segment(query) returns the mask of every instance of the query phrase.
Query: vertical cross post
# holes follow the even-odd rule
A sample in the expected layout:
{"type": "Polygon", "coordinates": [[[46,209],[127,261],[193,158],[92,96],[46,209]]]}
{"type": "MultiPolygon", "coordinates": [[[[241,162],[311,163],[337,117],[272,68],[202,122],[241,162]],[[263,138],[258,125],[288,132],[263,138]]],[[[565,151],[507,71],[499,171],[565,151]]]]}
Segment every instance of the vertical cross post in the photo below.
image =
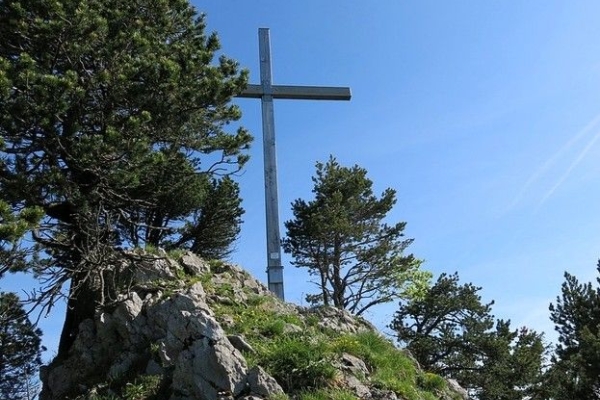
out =
{"type": "Polygon", "coordinates": [[[271,69],[270,37],[268,28],[259,28],[260,85],[251,84],[237,97],[250,98],[260,98],[262,111],[265,193],[267,240],[267,264],[268,284],[270,291],[283,300],[284,296],[283,269],[281,258],[281,250],[279,224],[276,155],[273,98],[290,99],[335,100],[351,100],[350,88],[343,87],[289,86],[273,85],[271,69]]]}
{"type": "Polygon", "coordinates": [[[266,219],[267,239],[267,269],[269,290],[281,299],[284,299],[283,270],[281,259],[281,254],[278,203],[277,170],[274,119],[274,110],[272,90],[272,82],[269,29],[261,28],[259,33],[260,77],[263,96],[261,101],[263,134],[264,169],[265,187],[266,219]]]}

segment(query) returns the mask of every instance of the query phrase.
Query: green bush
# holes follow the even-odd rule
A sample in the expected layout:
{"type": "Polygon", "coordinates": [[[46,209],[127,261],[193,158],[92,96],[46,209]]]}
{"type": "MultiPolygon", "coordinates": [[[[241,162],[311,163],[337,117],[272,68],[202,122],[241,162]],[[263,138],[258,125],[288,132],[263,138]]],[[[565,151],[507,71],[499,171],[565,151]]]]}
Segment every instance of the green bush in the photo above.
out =
{"type": "Polygon", "coordinates": [[[301,393],[298,400],[360,400],[353,393],[347,390],[337,389],[321,389],[314,391],[301,393]]]}
{"type": "Polygon", "coordinates": [[[446,382],[443,377],[432,373],[423,373],[418,376],[417,382],[419,386],[425,390],[430,391],[439,392],[444,390],[447,386],[446,382]]]}
{"type": "Polygon", "coordinates": [[[332,349],[337,352],[346,352],[362,359],[371,371],[370,380],[375,386],[385,390],[391,390],[408,400],[428,400],[437,398],[432,392],[439,392],[445,388],[445,381],[436,375],[419,373],[415,367],[414,362],[388,340],[375,332],[363,332],[355,335],[342,335],[330,342],[332,349]]]}
{"type": "Polygon", "coordinates": [[[144,375],[136,379],[134,383],[127,383],[123,389],[123,398],[127,400],[137,400],[153,398],[157,395],[161,384],[161,377],[156,375],[144,375]]]}
{"type": "Polygon", "coordinates": [[[279,336],[283,334],[286,323],[283,319],[277,319],[269,321],[265,324],[261,330],[261,334],[265,335],[267,337],[272,337],[279,336]]]}
{"type": "Polygon", "coordinates": [[[305,338],[293,337],[281,337],[271,342],[268,349],[260,356],[258,361],[279,383],[286,393],[292,393],[311,388],[323,388],[335,377],[336,370],[332,365],[332,353],[327,349],[327,345],[323,342],[314,342],[305,338]]]}

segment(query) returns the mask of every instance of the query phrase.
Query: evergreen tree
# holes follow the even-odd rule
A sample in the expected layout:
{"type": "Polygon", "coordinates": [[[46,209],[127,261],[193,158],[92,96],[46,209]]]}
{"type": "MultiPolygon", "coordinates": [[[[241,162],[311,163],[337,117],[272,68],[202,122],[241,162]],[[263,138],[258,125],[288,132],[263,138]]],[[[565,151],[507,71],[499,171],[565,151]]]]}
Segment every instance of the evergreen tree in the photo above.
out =
{"type": "MultiPolygon", "coordinates": [[[[561,296],[557,297],[556,304],[550,304],[551,319],[558,334],[558,340],[552,360],[553,364],[548,375],[548,383],[552,398],[558,400],[593,400],[600,399],[600,288],[593,287],[592,283],[580,283],[575,276],[565,272],[565,280],[562,285],[561,296]]],[[[600,261],[597,269],[600,273],[600,261]]],[[[596,279],[600,284],[600,278],[596,279]]]]}
{"type": "Polygon", "coordinates": [[[511,330],[510,321],[497,320],[496,329],[483,335],[480,346],[481,356],[481,365],[476,371],[462,371],[458,379],[469,383],[476,398],[480,400],[530,400],[536,398],[541,388],[543,376],[543,365],[545,358],[546,348],[543,342],[543,335],[526,328],[511,330]]]}
{"type": "Polygon", "coordinates": [[[405,345],[424,369],[456,380],[476,398],[480,400],[508,400],[527,399],[539,389],[545,351],[542,335],[524,328],[517,330],[511,330],[509,321],[498,320],[494,325],[494,317],[491,313],[492,302],[484,305],[478,292],[482,289],[470,283],[460,285],[458,273],[451,275],[441,274],[435,284],[421,296],[402,301],[390,326],[396,332],[399,342],[405,345]]]}
{"type": "Polygon", "coordinates": [[[233,172],[244,164],[251,136],[242,129],[230,134],[225,129],[229,122],[240,119],[239,109],[229,103],[231,97],[242,91],[247,82],[247,74],[239,72],[236,62],[223,56],[216,63],[213,59],[220,46],[216,35],[206,35],[203,15],[199,17],[186,0],[143,0],[132,2],[109,0],[72,1],[7,0],[0,7],[0,131],[3,144],[0,153],[0,197],[15,215],[26,207],[44,210],[44,217],[39,227],[32,230],[32,236],[49,259],[33,265],[38,275],[48,273],[49,285],[38,300],[49,308],[61,293],[61,286],[70,281],[69,304],[58,355],[68,352],[80,321],[91,317],[102,301],[101,273],[119,246],[177,240],[178,227],[202,208],[214,174],[233,172]]]}
{"type": "Polygon", "coordinates": [[[283,249],[294,258],[293,264],[298,267],[308,268],[310,274],[319,278],[316,282],[320,293],[306,297],[310,303],[320,303],[346,309],[359,316],[373,306],[395,300],[404,293],[411,283],[422,284],[430,275],[419,270],[420,261],[403,253],[412,240],[403,238],[404,222],[389,225],[383,222],[396,201],[394,190],[387,188],[379,198],[373,193],[372,182],[366,177],[367,171],[359,166],[343,167],[331,156],[327,163],[317,163],[313,191],[315,198],[309,201],[298,199],[292,203],[294,219],[285,222],[287,236],[283,241],[283,249]]]}
{"type": "Polygon", "coordinates": [[[29,400],[36,397],[36,385],[32,383],[32,377],[37,374],[37,370],[41,364],[41,331],[32,325],[22,307],[16,294],[12,293],[0,292],[0,400],[29,400]]]}
{"type": "Polygon", "coordinates": [[[460,285],[458,273],[448,275],[444,273],[440,275],[434,285],[429,288],[422,297],[400,301],[399,309],[395,314],[390,327],[396,332],[398,341],[407,347],[425,370],[456,378],[456,372],[474,370],[481,359],[477,347],[481,341],[481,336],[494,327],[494,319],[491,313],[492,302],[484,305],[478,292],[482,289],[470,283],[460,285]]]}
{"type": "Polygon", "coordinates": [[[204,202],[202,208],[196,212],[192,221],[188,223],[182,231],[181,237],[172,247],[186,247],[206,259],[225,259],[231,252],[233,243],[239,235],[241,222],[241,217],[244,213],[239,195],[239,187],[237,183],[227,177],[220,180],[214,180],[210,186],[204,202]]]}
{"type": "Polygon", "coordinates": [[[13,271],[23,269],[26,261],[25,257],[28,252],[19,246],[20,240],[26,232],[37,225],[42,214],[41,210],[36,208],[31,208],[13,212],[10,205],[0,199],[0,279],[8,271],[13,271]]]}

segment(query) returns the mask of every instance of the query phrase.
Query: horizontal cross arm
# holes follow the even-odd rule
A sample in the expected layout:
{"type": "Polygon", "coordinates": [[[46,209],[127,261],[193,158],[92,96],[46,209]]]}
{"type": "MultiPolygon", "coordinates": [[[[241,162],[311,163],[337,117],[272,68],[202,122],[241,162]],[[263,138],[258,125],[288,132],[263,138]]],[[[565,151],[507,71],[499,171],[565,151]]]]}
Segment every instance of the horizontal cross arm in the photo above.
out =
{"type": "MultiPolygon", "coordinates": [[[[310,86],[296,86],[275,85],[271,86],[273,98],[282,99],[295,99],[318,100],[350,100],[351,96],[350,88],[346,87],[332,87],[310,86]]],[[[260,98],[265,94],[261,85],[249,84],[245,90],[236,97],[247,98],[260,98]]]]}

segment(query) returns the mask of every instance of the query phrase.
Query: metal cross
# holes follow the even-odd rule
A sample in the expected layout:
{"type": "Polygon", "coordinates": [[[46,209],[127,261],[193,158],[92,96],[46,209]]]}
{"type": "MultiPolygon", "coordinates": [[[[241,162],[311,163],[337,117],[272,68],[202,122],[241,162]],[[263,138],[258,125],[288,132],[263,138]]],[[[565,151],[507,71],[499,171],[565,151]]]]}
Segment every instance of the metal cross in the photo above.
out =
{"type": "Polygon", "coordinates": [[[269,28],[259,28],[259,49],[261,85],[250,84],[238,97],[249,98],[260,98],[262,109],[263,142],[264,160],[265,190],[267,243],[267,264],[268,284],[270,291],[276,294],[280,299],[284,299],[283,270],[281,255],[278,208],[278,200],[274,119],[273,99],[339,100],[350,100],[351,96],[350,88],[344,87],[292,86],[272,85],[269,28]]]}

